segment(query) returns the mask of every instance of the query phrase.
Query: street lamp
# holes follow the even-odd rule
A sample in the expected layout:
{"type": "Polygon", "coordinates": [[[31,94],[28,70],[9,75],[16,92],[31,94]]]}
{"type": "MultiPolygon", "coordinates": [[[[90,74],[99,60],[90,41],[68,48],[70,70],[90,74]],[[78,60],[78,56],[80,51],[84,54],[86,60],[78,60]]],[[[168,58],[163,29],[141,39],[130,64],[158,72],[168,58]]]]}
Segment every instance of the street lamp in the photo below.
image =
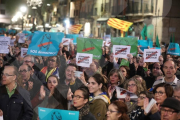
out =
{"type": "Polygon", "coordinates": [[[39,7],[41,7],[42,3],[42,0],[27,0],[27,4],[28,6],[32,6],[32,8],[34,11],[33,24],[33,31],[35,31],[35,22],[34,24],[35,18],[35,9],[37,9],[37,5],[39,7]]]}

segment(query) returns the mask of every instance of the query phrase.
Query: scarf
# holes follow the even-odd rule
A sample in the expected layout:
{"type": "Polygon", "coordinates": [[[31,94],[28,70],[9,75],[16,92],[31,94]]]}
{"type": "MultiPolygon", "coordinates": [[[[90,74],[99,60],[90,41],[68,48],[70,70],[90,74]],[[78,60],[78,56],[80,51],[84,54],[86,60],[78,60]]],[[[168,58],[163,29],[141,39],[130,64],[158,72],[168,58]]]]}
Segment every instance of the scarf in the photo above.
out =
{"type": "Polygon", "coordinates": [[[47,82],[47,78],[51,75],[57,75],[55,76],[60,77],[56,74],[58,74],[58,68],[57,67],[52,69],[48,72],[47,67],[48,69],[47,65],[46,67],[42,68],[41,72],[45,74],[46,78],[46,82],[47,82]]]}
{"type": "Polygon", "coordinates": [[[88,114],[89,112],[89,104],[85,104],[79,111],[79,120],[82,120],[82,117],[88,114]]]}
{"type": "Polygon", "coordinates": [[[94,96],[93,94],[90,94],[89,101],[92,102],[93,102],[93,100],[97,99],[101,99],[105,101],[106,103],[110,104],[110,100],[106,93],[107,92],[104,92],[95,97],[94,96]]]}
{"type": "Polygon", "coordinates": [[[144,114],[144,110],[139,107],[138,108],[134,110],[130,113],[129,118],[132,120],[138,119],[138,117],[143,115],[144,114]]]}

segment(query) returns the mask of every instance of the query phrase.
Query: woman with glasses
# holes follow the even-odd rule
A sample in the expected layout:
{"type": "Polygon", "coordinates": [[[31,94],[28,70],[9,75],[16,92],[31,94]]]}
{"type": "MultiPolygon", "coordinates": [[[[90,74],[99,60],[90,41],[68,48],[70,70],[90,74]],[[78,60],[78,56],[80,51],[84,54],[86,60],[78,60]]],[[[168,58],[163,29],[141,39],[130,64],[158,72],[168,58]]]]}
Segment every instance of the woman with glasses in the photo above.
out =
{"type": "MultiPolygon", "coordinates": [[[[132,93],[136,94],[138,96],[142,90],[143,92],[144,90],[140,82],[141,81],[136,80],[138,79],[130,78],[125,84],[124,88],[126,89],[132,93]]],[[[128,108],[128,114],[132,112],[137,106],[137,105],[136,101],[133,101],[129,98],[131,97],[127,95],[125,99],[125,102],[128,108]]]]}
{"type": "Polygon", "coordinates": [[[91,93],[89,98],[90,104],[90,112],[94,115],[97,120],[103,120],[105,119],[106,111],[107,113],[107,108],[110,103],[110,99],[108,97],[107,93],[107,89],[105,85],[104,79],[101,75],[97,73],[98,74],[96,74],[89,78],[88,82],[88,86],[87,84],[90,93],[91,93]]]}
{"type": "Polygon", "coordinates": [[[120,101],[115,101],[109,105],[107,112],[107,120],[129,120],[129,118],[127,114],[126,114],[128,110],[126,104],[124,102],[120,101]]]}
{"type": "Polygon", "coordinates": [[[162,105],[162,104],[166,98],[174,96],[173,95],[173,93],[174,91],[171,85],[169,84],[163,83],[159,83],[161,84],[156,85],[154,89],[153,90],[154,97],[157,102],[157,105],[162,105]]]}
{"type": "Polygon", "coordinates": [[[96,120],[95,118],[91,113],[89,109],[89,92],[87,87],[81,87],[79,88],[78,88],[75,92],[73,96],[73,106],[72,110],[75,110],[79,111],[79,120],[96,120]]]}

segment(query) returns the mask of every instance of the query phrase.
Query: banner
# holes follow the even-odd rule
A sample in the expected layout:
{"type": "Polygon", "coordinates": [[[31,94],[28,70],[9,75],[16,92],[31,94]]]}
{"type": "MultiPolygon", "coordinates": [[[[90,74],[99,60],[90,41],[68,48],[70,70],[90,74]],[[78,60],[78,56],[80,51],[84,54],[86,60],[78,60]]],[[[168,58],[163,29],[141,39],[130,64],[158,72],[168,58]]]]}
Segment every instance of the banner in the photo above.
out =
{"type": "Polygon", "coordinates": [[[73,25],[69,27],[69,30],[73,33],[78,34],[80,31],[82,27],[82,24],[76,24],[78,25],[73,25]]]}
{"type": "Polygon", "coordinates": [[[103,40],[99,39],[84,38],[78,38],[77,41],[77,52],[80,53],[84,53],[93,54],[93,59],[100,59],[102,55],[102,51],[101,47],[102,49],[103,40]]]}
{"type": "Polygon", "coordinates": [[[5,54],[9,53],[9,49],[8,48],[9,46],[7,45],[10,45],[10,37],[0,37],[0,53],[7,53],[5,54]]]}
{"type": "Polygon", "coordinates": [[[108,25],[114,28],[121,30],[125,32],[127,32],[129,28],[129,27],[134,23],[125,21],[115,18],[109,18],[108,22],[107,23],[108,25]]]}
{"type": "Polygon", "coordinates": [[[159,49],[145,49],[144,52],[143,56],[144,58],[144,62],[159,62],[159,57],[161,54],[161,50],[159,49]]]}
{"type": "Polygon", "coordinates": [[[28,48],[21,48],[21,57],[25,57],[23,56],[27,55],[28,48]]]}
{"type": "Polygon", "coordinates": [[[79,120],[79,111],[71,111],[67,110],[53,109],[38,107],[38,111],[39,119],[42,120],[79,120]]]}
{"type": "Polygon", "coordinates": [[[90,65],[92,62],[93,58],[93,54],[77,53],[76,58],[76,64],[79,66],[86,67],[90,67],[90,65]]]}
{"type": "Polygon", "coordinates": [[[71,39],[67,38],[63,38],[62,41],[63,45],[68,45],[68,47],[71,41],[71,39]]]}
{"type": "Polygon", "coordinates": [[[25,43],[26,37],[24,33],[19,33],[16,35],[20,37],[19,38],[18,43],[25,43]]]}
{"type": "Polygon", "coordinates": [[[168,49],[167,54],[174,55],[178,55],[179,56],[180,55],[179,50],[180,52],[179,48],[179,44],[177,43],[170,43],[168,49]]]}
{"type": "Polygon", "coordinates": [[[10,46],[14,46],[14,41],[15,43],[16,38],[12,39],[10,39],[10,46]]]}
{"type": "Polygon", "coordinates": [[[125,89],[118,87],[116,87],[117,97],[117,98],[121,99],[125,99],[126,96],[129,95],[131,100],[132,100],[136,101],[138,98],[139,97],[135,94],[125,89]]]}
{"type": "Polygon", "coordinates": [[[131,46],[131,48],[130,52],[133,56],[137,56],[138,51],[137,46],[138,46],[138,42],[137,38],[133,37],[135,38],[130,38],[126,37],[122,38],[118,37],[112,37],[111,39],[111,43],[114,45],[122,45],[131,46]]]}
{"type": "Polygon", "coordinates": [[[113,55],[114,57],[123,58],[127,58],[127,55],[131,53],[130,52],[131,46],[119,45],[113,45],[113,55]]]}
{"type": "Polygon", "coordinates": [[[66,38],[68,38],[72,39],[73,43],[73,44],[77,44],[77,39],[79,36],[79,34],[66,34],[66,38]]]}
{"type": "Polygon", "coordinates": [[[29,45],[28,52],[27,54],[31,55],[44,56],[56,56],[59,50],[59,45],[64,37],[64,33],[56,32],[58,33],[46,32],[35,32],[31,41],[31,44],[29,45]]]}

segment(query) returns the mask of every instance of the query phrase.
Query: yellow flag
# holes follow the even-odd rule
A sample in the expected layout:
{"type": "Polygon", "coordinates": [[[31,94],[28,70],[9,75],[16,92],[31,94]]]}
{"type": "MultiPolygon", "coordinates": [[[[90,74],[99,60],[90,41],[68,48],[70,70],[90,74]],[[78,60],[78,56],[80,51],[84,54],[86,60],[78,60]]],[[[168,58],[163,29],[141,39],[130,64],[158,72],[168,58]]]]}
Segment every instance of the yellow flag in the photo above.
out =
{"type": "Polygon", "coordinates": [[[78,34],[82,27],[82,24],[76,24],[78,25],[74,25],[70,26],[69,30],[73,33],[78,34]]]}
{"type": "Polygon", "coordinates": [[[121,30],[125,32],[127,32],[129,28],[129,27],[134,23],[125,21],[115,18],[110,18],[107,23],[108,25],[114,28],[121,30]]]}

